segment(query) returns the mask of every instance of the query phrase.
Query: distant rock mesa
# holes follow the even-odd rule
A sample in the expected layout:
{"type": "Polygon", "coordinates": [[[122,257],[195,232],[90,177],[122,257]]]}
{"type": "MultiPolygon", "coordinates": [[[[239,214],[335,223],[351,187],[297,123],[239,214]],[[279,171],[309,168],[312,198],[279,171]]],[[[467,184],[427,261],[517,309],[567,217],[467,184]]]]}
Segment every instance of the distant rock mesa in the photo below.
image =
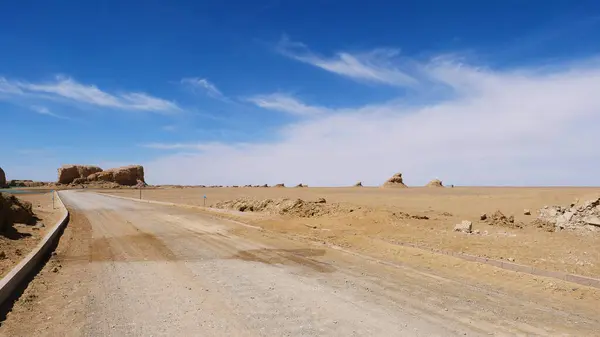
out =
{"type": "Polygon", "coordinates": [[[58,169],[58,183],[63,184],[85,184],[97,182],[103,183],[130,186],[135,186],[140,181],[145,183],[143,166],[137,165],[133,165],[103,170],[100,167],[88,165],[64,165],[58,169]]]}
{"type": "Polygon", "coordinates": [[[100,172],[94,173],[88,176],[87,179],[88,182],[102,181],[103,182],[111,182],[116,183],[120,185],[133,186],[138,184],[138,180],[145,183],[144,176],[144,170],[142,166],[138,165],[132,165],[110,169],[100,172]]]}
{"type": "Polygon", "coordinates": [[[64,184],[68,184],[72,183],[75,179],[80,178],[86,178],[90,175],[94,173],[101,172],[102,170],[100,167],[88,165],[64,165],[58,169],[58,183],[64,184]]]}

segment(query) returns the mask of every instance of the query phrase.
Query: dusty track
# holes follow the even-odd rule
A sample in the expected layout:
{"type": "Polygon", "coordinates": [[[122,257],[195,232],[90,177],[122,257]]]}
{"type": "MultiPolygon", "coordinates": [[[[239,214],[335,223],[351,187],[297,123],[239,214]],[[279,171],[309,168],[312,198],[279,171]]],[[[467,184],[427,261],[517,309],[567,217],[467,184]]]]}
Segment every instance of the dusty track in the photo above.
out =
{"type": "Polygon", "coordinates": [[[66,192],[61,195],[74,216],[58,248],[58,253],[31,284],[0,329],[1,335],[14,336],[48,335],[93,336],[171,336],[175,335],[236,336],[330,336],[380,336],[403,335],[411,336],[486,335],[490,332],[500,335],[526,334],[537,335],[570,334],[591,335],[600,328],[600,323],[593,313],[579,312],[520,297],[518,292],[509,293],[440,276],[433,271],[384,266],[362,258],[253,230],[240,230],[239,225],[187,210],[139,203],[86,193],[66,192]],[[58,273],[47,269],[62,265],[58,273]]]}

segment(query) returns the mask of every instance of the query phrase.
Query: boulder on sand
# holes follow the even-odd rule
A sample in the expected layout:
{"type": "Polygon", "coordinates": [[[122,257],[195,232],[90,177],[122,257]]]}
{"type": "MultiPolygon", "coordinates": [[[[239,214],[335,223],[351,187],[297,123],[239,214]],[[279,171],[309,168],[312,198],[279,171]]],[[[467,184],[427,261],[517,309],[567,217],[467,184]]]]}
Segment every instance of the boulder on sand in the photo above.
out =
{"type": "Polygon", "coordinates": [[[435,179],[433,180],[432,180],[425,186],[428,187],[444,187],[441,180],[435,179]]]}
{"type": "Polygon", "coordinates": [[[362,182],[358,181],[360,182],[358,182],[352,186],[356,187],[362,187],[362,185],[363,187],[362,182]]]}
{"type": "Polygon", "coordinates": [[[58,169],[58,183],[65,184],[69,184],[73,182],[77,178],[86,178],[90,175],[98,172],[102,172],[102,169],[100,167],[88,165],[64,165],[58,169]]]}
{"type": "Polygon", "coordinates": [[[383,187],[397,187],[404,188],[408,187],[403,183],[402,173],[396,173],[383,184],[383,187]]]}
{"type": "Polygon", "coordinates": [[[276,184],[274,187],[280,188],[285,187],[285,184],[281,183],[280,184],[276,184]]]}
{"type": "Polygon", "coordinates": [[[107,182],[112,182],[116,183],[120,185],[135,186],[138,182],[138,180],[144,182],[144,170],[142,166],[138,165],[131,165],[122,167],[110,169],[92,174],[87,177],[88,182],[102,181],[107,182]]]}
{"type": "Polygon", "coordinates": [[[5,173],[1,167],[0,169],[0,188],[6,186],[6,178],[5,173]]]}
{"type": "Polygon", "coordinates": [[[463,220],[460,224],[456,224],[454,228],[454,231],[462,232],[467,233],[471,233],[472,231],[472,222],[467,220],[463,220]]]}

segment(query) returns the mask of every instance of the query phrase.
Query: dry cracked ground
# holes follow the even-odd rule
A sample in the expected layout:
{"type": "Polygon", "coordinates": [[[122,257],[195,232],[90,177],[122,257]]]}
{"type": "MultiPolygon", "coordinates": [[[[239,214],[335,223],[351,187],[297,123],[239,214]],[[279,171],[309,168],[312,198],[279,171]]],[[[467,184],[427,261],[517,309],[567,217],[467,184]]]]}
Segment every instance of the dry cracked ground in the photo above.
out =
{"type": "MultiPolygon", "coordinates": [[[[600,330],[600,290],[561,281],[502,270],[491,266],[468,262],[422,250],[380,242],[376,250],[349,245],[342,247],[326,236],[318,237],[268,227],[273,221],[232,221],[195,209],[137,202],[89,192],[63,191],[61,197],[71,213],[71,220],[53,256],[32,281],[6,316],[0,328],[1,336],[424,336],[597,335],[600,330]]],[[[316,228],[311,224],[304,229],[314,232],[316,228]]],[[[377,239],[366,235],[365,240],[377,239]]]]}

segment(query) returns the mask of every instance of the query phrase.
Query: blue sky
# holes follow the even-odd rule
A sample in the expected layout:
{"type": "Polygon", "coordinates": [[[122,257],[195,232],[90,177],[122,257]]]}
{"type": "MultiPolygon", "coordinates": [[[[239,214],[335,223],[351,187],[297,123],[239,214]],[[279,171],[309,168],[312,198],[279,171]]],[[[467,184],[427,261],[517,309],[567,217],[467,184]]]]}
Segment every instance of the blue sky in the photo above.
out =
{"type": "Polygon", "coordinates": [[[600,3],[593,1],[396,1],[280,1],[165,2],[107,1],[97,5],[73,1],[42,4],[23,1],[3,4],[0,9],[0,115],[3,127],[4,151],[0,163],[9,178],[55,180],[57,166],[67,163],[97,164],[105,167],[137,163],[145,165],[149,183],[210,184],[306,183],[310,185],[349,185],[359,180],[376,185],[398,170],[404,173],[409,184],[420,185],[434,178],[462,185],[600,185],[600,179],[593,169],[600,163],[595,127],[600,120],[600,99],[593,88],[600,88],[600,3]]]}

